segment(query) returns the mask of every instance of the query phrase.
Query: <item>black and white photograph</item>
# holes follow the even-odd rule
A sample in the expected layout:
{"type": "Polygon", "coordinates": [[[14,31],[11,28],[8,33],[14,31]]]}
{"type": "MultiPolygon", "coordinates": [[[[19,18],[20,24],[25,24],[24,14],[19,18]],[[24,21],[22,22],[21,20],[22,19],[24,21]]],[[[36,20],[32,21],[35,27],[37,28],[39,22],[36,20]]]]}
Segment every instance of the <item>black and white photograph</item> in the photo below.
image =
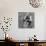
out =
{"type": "Polygon", "coordinates": [[[34,12],[18,12],[18,27],[21,28],[34,28],[34,12]]]}

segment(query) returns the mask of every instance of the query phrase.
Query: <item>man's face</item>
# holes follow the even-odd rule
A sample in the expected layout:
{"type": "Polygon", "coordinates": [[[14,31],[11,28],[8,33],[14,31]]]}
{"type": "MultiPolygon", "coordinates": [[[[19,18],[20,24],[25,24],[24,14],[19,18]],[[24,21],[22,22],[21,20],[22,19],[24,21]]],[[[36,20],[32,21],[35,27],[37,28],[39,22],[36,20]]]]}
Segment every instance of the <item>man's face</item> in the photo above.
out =
{"type": "Polygon", "coordinates": [[[27,28],[29,23],[26,21],[25,21],[23,26],[26,28],[27,28]]]}

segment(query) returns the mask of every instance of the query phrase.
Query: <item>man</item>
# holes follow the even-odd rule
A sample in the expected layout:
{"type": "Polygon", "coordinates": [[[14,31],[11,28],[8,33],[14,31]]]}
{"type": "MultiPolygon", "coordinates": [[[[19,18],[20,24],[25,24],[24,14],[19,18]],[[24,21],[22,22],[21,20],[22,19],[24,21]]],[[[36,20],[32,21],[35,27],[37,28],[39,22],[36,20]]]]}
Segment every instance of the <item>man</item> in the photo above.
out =
{"type": "Polygon", "coordinates": [[[32,21],[32,17],[30,16],[26,16],[23,21],[24,22],[23,26],[26,28],[29,27],[27,28],[33,27],[31,25],[32,21]]]}

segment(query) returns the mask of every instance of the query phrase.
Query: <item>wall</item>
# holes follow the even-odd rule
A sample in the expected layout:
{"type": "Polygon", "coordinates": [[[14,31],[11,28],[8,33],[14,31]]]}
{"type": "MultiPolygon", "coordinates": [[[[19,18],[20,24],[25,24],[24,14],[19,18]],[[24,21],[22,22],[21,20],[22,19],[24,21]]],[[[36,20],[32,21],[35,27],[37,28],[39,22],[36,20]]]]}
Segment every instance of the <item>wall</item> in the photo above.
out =
{"type": "MultiPolygon", "coordinates": [[[[46,8],[42,7],[41,8],[32,8],[30,5],[28,0],[17,0],[15,1],[15,0],[0,0],[0,17],[6,16],[6,17],[13,17],[13,22],[12,22],[12,25],[10,31],[7,32],[10,33],[13,37],[16,38],[17,40],[26,40],[29,39],[29,37],[31,37],[35,34],[37,35],[37,37],[39,40],[44,40],[45,39],[45,35],[46,33],[45,33],[45,16],[44,15],[46,15],[45,12],[46,12],[46,8]],[[35,27],[33,29],[20,29],[18,28],[18,12],[34,12],[35,13],[35,27]],[[45,34],[44,33],[45,33],[45,34]]],[[[4,34],[2,31],[0,31],[0,35],[2,35],[2,33],[4,34]]],[[[2,36],[0,36],[0,39],[2,39],[3,38],[4,39],[2,36]]]]}

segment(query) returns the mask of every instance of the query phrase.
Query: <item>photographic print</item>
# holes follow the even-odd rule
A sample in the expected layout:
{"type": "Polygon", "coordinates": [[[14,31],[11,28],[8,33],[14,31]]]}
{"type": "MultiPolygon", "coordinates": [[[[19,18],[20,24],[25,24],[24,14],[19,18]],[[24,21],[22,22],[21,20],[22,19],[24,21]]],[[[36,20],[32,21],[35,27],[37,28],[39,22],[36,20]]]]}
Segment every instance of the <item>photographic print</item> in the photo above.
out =
{"type": "Polygon", "coordinates": [[[34,28],[34,12],[18,12],[18,27],[21,28],[34,28]]]}

